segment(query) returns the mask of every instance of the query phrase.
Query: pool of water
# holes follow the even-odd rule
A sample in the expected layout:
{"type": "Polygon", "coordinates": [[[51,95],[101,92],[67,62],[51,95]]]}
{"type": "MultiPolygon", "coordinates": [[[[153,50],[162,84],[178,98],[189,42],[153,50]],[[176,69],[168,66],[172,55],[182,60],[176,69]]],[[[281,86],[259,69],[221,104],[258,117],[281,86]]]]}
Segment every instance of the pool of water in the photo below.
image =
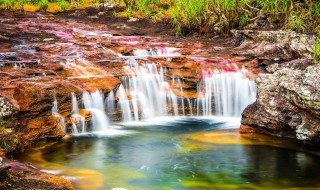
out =
{"type": "Polygon", "coordinates": [[[237,122],[193,118],[181,118],[174,121],[160,122],[128,123],[114,129],[119,132],[112,135],[100,135],[88,134],[70,138],[58,143],[35,149],[18,156],[20,160],[29,162],[46,171],[61,175],[71,180],[77,189],[108,189],[119,188],[143,190],[172,189],[180,189],[184,190],[197,189],[320,189],[320,157],[314,153],[308,153],[293,143],[265,136],[256,136],[252,138],[240,135],[234,128],[238,126],[237,122]]]}

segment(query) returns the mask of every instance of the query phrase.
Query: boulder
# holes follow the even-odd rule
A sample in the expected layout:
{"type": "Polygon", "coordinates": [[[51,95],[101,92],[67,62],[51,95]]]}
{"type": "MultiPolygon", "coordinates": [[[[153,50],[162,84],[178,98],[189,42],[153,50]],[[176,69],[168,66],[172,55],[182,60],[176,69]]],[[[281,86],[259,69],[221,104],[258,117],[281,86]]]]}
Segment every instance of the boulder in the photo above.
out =
{"type": "Polygon", "coordinates": [[[315,65],[309,60],[295,60],[293,61],[284,63],[280,65],[276,64],[267,67],[267,70],[273,73],[266,73],[260,74],[256,81],[257,83],[258,93],[256,102],[246,108],[242,115],[242,121],[241,132],[259,132],[284,137],[294,138],[307,143],[311,143],[315,145],[319,145],[320,135],[320,79],[319,75],[320,71],[320,65],[315,65]]]}

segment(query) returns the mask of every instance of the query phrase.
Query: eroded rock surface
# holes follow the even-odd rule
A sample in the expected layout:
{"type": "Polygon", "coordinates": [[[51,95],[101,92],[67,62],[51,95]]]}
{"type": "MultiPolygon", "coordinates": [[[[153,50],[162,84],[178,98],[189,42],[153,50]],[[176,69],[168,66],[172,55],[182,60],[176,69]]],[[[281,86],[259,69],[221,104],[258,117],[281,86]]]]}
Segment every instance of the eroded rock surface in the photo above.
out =
{"type": "Polygon", "coordinates": [[[316,37],[315,35],[301,34],[291,31],[286,30],[268,31],[244,30],[231,30],[234,37],[234,41],[240,51],[239,54],[244,55],[250,56],[258,58],[260,64],[266,66],[270,65],[274,63],[288,61],[301,58],[311,59],[314,51],[314,46],[316,37]]]}
{"type": "Polygon", "coordinates": [[[70,181],[58,176],[39,171],[38,169],[32,166],[27,164],[14,161],[9,161],[1,161],[0,172],[0,189],[13,190],[24,190],[28,189],[37,190],[46,190],[50,189],[55,190],[74,190],[74,188],[70,181]]]}
{"type": "Polygon", "coordinates": [[[311,60],[295,60],[293,61],[281,64],[275,64],[267,67],[267,70],[273,73],[268,73],[260,74],[256,81],[257,81],[258,90],[257,101],[253,104],[247,107],[243,113],[241,132],[258,132],[298,139],[305,142],[311,142],[319,146],[320,132],[320,79],[319,75],[320,71],[320,65],[313,64],[311,60]]]}

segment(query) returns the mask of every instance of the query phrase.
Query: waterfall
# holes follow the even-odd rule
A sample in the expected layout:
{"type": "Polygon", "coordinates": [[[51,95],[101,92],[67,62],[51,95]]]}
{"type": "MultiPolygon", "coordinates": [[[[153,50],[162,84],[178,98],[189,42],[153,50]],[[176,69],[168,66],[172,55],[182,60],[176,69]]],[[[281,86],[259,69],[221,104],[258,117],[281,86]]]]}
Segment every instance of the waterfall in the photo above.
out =
{"type": "Polygon", "coordinates": [[[179,53],[180,49],[178,48],[170,47],[166,47],[162,45],[156,45],[155,47],[147,49],[141,49],[133,50],[133,55],[123,55],[119,54],[117,55],[121,58],[130,59],[128,58],[137,59],[144,59],[148,57],[159,58],[167,58],[168,61],[175,57],[179,57],[182,55],[179,53]]]}
{"type": "Polygon", "coordinates": [[[54,94],[54,98],[53,105],[51,111],[52,111],[52,115],[55,117],[58,117],[59,118],[59,122],[61,127],[61,130],[66,133],[66,131],[65,118],[61,115],[58,113],[58,102],[56,97],[54,94]]]}
{"type": "Polygon", "coordinates": [[[186,116],[186,106],[190,115],[195,114],[199,116],[213,116],[211,115],[230,117],[239,117],[244,108],[255,100],[256,96],[255,82],[247,78],[248,71],[244,69],[239,70],[237,69],[232,72],[228,72],[215,70],[213,72],[206,69],[203,71],[207,74],[202,76],[202,81],[197,85],[198,98],[194,100],[183,97],[183,82],[180,78],[172,77],[172,84],[175,88],[179,96],[176,95],[168,83],[161,67],[158,69],[155,64],[145,64],[141,66],[134,60],[129,60],[129,65],[124,67],[128,77],[123,78],[120,86],[116,94],[116,99],[118,98],[123,121],[137,121],[162,116],[186,116]]]}
{"type": "Polygon", "coordinates": [[[72,94],[72,114],[70,120],[71,118],[72,126],[72,132],[73,134],[77,134],[79,133],[78,126],[81,130],[81,133],[85,133],[86,131],[85,117],[79,115],[79,109],[78,105],[77,98],[73,92],[72,94]]]}
{"type": "Polygon", "coordinates": [[[161,45],[158,46],[154,48],[150,48],[149,50],[142,49],[138,49],[133,51],[134,56],[140,57],[149,56],[161,56],[163,57],[180,56],[180,53],[178,53],[179,49],[177,48],[169,47],[165,47],[161,45]]]}
{"type": "MultiPolygon", "coordinates": [[[[183,95],[183,91],[181,79],[179,78],[176,79],[173,75],[172,83],[175,84],[176,82],[179,89],[179,91],[181,95],[181,96],[179,97],[181,105],[182,113],[183,117],[185,114],[185,105],[184,103],[185,99],[182,95],[183,95]]],[[[192,116],[192,113],[191,114],[192,116]]]]}
{"type": "MultiPolygon", "coordinates": [[[[121,112],[121,117],[123,122],[139,121],[162,116],[210,116],[239,117],[246,106],[255,101],[256,95],[256,89],[254,81],[248,79],[248,72],[245,68],[240,70],[234,65],[225,65],[225,70],[214,70],[204,69],[200,75],[201,80],[197,85],[197,91],[198,95],[196,99],[190,99],[185,96],[183,89],[190,85],[184,83],[184,79],[174,76],[168,82],[167,72],[166,68],[158,67],[155,63],[137,62],[136,57],[132,56],[127,56],[126,64],[123,68],[127,76],[121,77],[121,83],[116,91],[111,91],[105,99],[102,92],[98,90],[90,93],[86,91],[82,93],[82,102],[80,102],[80,107],[92,113],[91,123],[92,131],[107,131],[111,132],[109,125],[109,119],[106,112],[111,116],[121,112]]],[[[74,134],[79,133],[85,133],[87,129],[85,118],[79,114],[79,107],[77,97],[72,92],[72,114],[70,118],[72,123],[72,131],[74,134]]],[[[140,50],[134,50],[134,56],[147,56],[151,55],[162,56],[176,54],[176,49],[163,49],[140,50]]],[[[57,113],[58,106],[55,98],[52,110],[53,114],[57,113]]]]}
{"type": "Polygon", "coordinates": [[[117,96],[119,99],[120,109],[121,107],[122,119],[124,121],[131,121],[132,119],[130,105],[130,103],[127,97],[127,94],[123,86],[124,85],[120,85],[119,90],[118,88],[117,96]]]}
{"type": "Polygon", "coordinates": [[[142,66],[138,66],[136,63],[131,61],[131,65],[123,67],[126,72],[127,72],[128,76],[122,80],[122,84],[119,88],[116,95],[119,99],[119,103],[122,114],[123,121],[136,121],[144,119],[152,118],[157,116],[178,115],[178,99],[171,89],[168,83],[164,79],[163,68],[158,69],[155,64],[146,64],[142,66]]]}
{"type": "Polygon", "coordinates": [[[59,117],[60,115],[58,112],[58,102],[55,95],[54,94],[54,99],[52,109],[51,109],[53,117],[54,116],[59,117]]]}
{"type": "Polygon", "coordinates": [[[108,113],[113,113],[115,110],[115,96],[113,91],[110,91],[110,92],[107,97],[105,101],[105,102],[107,106],[108,113]]]}
{"type": "MultiPolygon", "coordinates": [[[[106,99],[100,90],[90,93],[85,91],[82,95],[82,100],[80,107],[92,113],[92,131],[105,131],[109,130],[109,120],[107,116],[106,111],[111,115],[120,110],[123,122],[137,121],[164,116],[184,116],[188,115],[207,116],[239,117],[244,108],[255,100],[256,94],[255,83],[247,77],[248,73],[246,69],[237,70],[229,72],[205,69],[201,81],[197,86],[198,98],[194,99],[189,99],[184,97],[183,87],[186,86],[181,78],[173,77],[171,83],[168,83],[162,67],[158,67],[153,63],[139,65],[135,59],[127,60],[128,66],[123,67],[128,76],[121,77],[121,83],[116,92],[111,91],[106,99]]],[[[73,133],[85,133],[87,129],[85,118],[79,114],[79,107],[77,97],[72,92],[72,113],[71,120],[73,133]]],[[[52,111],[57,114],[57,103],[55,99],[52,111]]]]}
{"type": "Polygon", "coordinates": [[[109,120],[106,114],[104,106],[104,97],[102,93],[98,90],[92,93],[87,92],[83,92],[82,97],[84,108],[92,113],[92,120],[91,120],[94,132],[95,131],[104,131],[108,130],[109,126],[109,120]]]}
{"type": "Polygon", "coordinates": [[[77,98],[74,93],[70,93],[72,94],[72,113],[74,114],[78,114],[78,105],[77,98]]]}
{"type": "Polygon", "coordinates": [[[246,75],[248,71],[246,69],[242,69],[235,72],[222,72],[215,70],[211,75],[205,76],[202,82],[198,87],[198,97],[196,102],[197,106],[197,114],[201,116],[200,112],[202,111],[202,115],[209,116],[207,115],[230,116],[235,116],[240,117],[242,112],[246,106],[254,102],[256,97],[256,89],[254,81],[248,79],[246,75]]]}

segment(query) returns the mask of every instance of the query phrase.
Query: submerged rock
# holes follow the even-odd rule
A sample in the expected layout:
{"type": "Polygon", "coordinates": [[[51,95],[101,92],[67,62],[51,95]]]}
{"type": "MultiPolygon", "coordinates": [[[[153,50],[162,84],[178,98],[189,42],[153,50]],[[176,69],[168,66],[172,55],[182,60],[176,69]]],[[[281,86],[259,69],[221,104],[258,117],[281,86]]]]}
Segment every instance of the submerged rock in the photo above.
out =
{"type": "Polygon", "coordinates": [[[304,142],[309,142],[319,146],[320,134],[320,79],[319,75],[320,71],[320,65],[311,64],[311,60],[294,60],[296,61],[287,62],[280,65],[276,64],[267,67],[267,70],[274,73],[268,73],[260,74],[256,81],[258,90],[257,101],[245,109],[242,115],[242,121],[241,132],[256,132],[265,133],[273,135],[292,138],[300,140],[304,142]]]}
{"type": "Polygon", "coordinates": [[[40,171],[36,168],[30,165],[18,162],[4,161],[0,167],[0,189],[13,190],[23,190],[27,189],[38,190],[46,190],[50,189],[55,190],[74,190],[74,188],[70,181],[58,176],[40,171]]]}

